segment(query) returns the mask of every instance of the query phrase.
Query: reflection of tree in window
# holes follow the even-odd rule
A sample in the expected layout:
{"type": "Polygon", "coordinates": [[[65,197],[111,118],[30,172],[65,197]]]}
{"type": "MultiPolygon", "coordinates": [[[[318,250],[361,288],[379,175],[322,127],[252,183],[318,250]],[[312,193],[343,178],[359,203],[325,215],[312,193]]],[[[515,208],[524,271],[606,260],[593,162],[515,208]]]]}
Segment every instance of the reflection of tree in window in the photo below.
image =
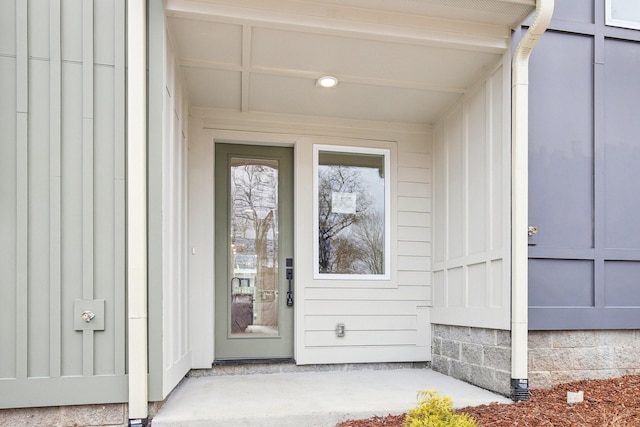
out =
{"type": "Polygon", "coordinates": [[[360,251],[363,255],[359,260],[366,265],[367,272],[370,274],[384,274],[384,219],[381,212],[377,211],[364,215],[357,223],[358,227],[354,231],[355,242],[360,245],[360,251]]]}
{"type": "MultiPolygon", "coordinates": [[[[261,271],[262,267],[274,267],[273,262],[277,253],[277,240],[275,233],[277,226],[277,161],[273,166],[268,164],[255,164],[257,160],[249,160],[246,164],[242,164],[232,167],[231,176],[232,196],[232,242],[235,246],[237,253],[255,254],[257,259],[257,272],[261,271]]],[[[242,159],[234,159],[235,162],[242,163],[242,159]]]]}
{"type": "Polygon", "coordinates": [[[382,156],[376,156],[330,153],[321,153],[318,171],[319,273],[344,274],[384,274],[384,183],[382,165],[382,156]],[[355,195],[355,205],[334,206],[336,195],[355,195]]]}

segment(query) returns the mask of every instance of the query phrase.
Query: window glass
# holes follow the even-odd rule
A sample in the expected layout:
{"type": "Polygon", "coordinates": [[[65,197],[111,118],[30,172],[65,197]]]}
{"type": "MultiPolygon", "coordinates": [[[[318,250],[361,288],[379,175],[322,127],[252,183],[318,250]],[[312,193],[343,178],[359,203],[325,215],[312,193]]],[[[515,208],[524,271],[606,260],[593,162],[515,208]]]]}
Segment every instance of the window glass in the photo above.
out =
{"type": "Polygon", "coordinates": [[[612,26],[634,29],[640,29],[640,1],[636,0],[606,0],[606,24],[612,26]]]}
{"type": "Polygon", "coordinates": [[[230,226],[230,236],[229,259],[232,263],[229,267],[231,301],[230,302],[230,328],[231,336],[277,336],[279,328],[278,323],[278,298],[279,216],[278,212],[279,198],[279,164],[277,160],[233,157],[230,160],[230,210],[229,214],[230,226]]]}
{"type": "Polygon", "coordinates": [[[388,278],[389,269],[388,204],[388,151],[347,147],[316,147],[315,180],[315,233],[317,237],[315,246],[316,278],[388,278]]]}

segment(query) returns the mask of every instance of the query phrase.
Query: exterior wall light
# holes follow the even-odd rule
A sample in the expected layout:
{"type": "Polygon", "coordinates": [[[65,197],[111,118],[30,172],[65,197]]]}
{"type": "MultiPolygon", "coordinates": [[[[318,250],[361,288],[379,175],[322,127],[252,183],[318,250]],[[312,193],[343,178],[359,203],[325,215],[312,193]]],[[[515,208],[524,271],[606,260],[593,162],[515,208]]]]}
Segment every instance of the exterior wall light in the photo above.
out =
{"type": "Polygon", "coordinates": [[[316,80],[316,86],[324,88],[333,88],[337,86],[338,84],[338,80],[336,77],[330,76],[323,76],[316,80]]]}

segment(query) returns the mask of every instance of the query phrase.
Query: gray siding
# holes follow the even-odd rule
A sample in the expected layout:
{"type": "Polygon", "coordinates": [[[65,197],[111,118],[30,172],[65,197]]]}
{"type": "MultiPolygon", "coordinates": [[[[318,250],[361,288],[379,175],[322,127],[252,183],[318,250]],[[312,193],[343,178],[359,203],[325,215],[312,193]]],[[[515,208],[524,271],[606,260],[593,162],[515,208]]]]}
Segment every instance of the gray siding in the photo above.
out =
{"type": "Polygon", "coordinates": [[[14,0],[0,2],[0,348],[0,407],[36,406],[127,401],[127,386],[125,372],[124,131],[124,3],[113,1],[14,0]],[[77,300],[104,301],[103,330],[76,330],[77,300]]]}
{"type": "Polygon", "coordinates": [[[529,285],[530,329],[607,329],[640,327],[640,225],[636,219],[640,206],[640,171],[640,121],[640,32],[604,26],[604,0],[574,1],[558,2],[550,29],[533,52],[530,73],[530,224],[538,226],[539,232],[530,239],[529,285]]]}

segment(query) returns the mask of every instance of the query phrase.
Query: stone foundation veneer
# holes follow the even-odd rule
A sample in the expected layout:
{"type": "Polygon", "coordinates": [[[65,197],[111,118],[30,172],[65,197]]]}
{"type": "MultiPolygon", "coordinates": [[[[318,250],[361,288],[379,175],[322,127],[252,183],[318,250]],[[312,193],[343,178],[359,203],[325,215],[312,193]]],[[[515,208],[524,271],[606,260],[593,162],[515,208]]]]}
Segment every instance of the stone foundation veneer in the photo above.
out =
{"type": "Polygon", "coordinates": [[[432,369],[436,371],[506,396],[511,394],[511,331],[434,324],[432,328],[432,369]]]}
{"type": "MultiPolygon", "coordinates": [[[[0,426],[58,427],[82,426],[87,427],[91,426],[102,427],[127,427],[129,422],[127,404],[122,403],[106,404],[48,407],[42,407],[7,409],[0,409],[0,426]]],[[[164,402],[149,402],[149,418],[154,417],[164,402]]]]}
{"type": "Polygon", "coordinates": [[[529,350],[529,383],[531,388],[549,388],[558,384],[587,379],[602,379],[619,377],[630,374],[640,374],[640,330],[588,330],[584,331],[530,331],[528,340],[529,350]]]}

